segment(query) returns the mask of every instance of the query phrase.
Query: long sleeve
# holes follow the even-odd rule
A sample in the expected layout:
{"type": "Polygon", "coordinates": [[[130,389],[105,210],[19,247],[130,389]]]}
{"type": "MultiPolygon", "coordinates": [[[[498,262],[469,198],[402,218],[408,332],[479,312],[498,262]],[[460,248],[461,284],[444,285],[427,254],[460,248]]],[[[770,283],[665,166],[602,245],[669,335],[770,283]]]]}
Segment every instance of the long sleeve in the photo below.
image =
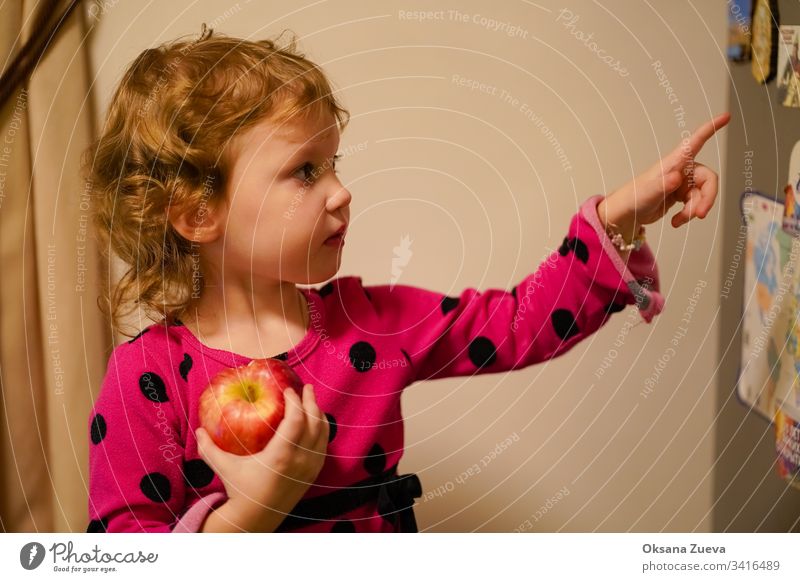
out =
{"type": "Polygon", "coordinates": [[[112,352],[100,392],[89,416],[89,531],[128,532],[171,532],[186,504],[186,488],[183,471],[183,447],[170,375],[164,373],[140,342],[121,344],[112,352]]]}
{"type": "Polygon", "coordinates": [[[638,251],[631,252],[628,262],[624,262],[601,226],[596,208],[603,196],[598,194],[586,200],[571,220],[567,235],[559,249],[550,253],[534,272],[522,280],[511,290],[491,289],[481,292],[472,288],[465,289],[456,297],[406,285],[380,285],[363,287],[386,335],[394,338],[410,363],[414,373],[414,381],[516,370],[561,355],[602,326],[613,312],[620,311],[628,304],[636,304],[642,318],[649,323],[663,308],[664,300],[659,291],[658,271],[653,254],[646,244],[638,251]]]}

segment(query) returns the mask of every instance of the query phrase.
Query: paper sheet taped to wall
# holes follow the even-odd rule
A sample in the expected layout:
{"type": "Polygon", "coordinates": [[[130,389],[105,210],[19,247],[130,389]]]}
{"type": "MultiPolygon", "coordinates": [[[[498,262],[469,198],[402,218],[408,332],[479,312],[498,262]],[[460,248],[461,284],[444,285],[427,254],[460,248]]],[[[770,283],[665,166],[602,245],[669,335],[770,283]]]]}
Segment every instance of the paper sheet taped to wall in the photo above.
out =
{"type": "Polygon", "coordinates": [[[795,487],[800,488],[800,323],[797,313],[800,302],[800,239],[794,227],[787,229],[784,219],[784,205],[760,193],[750,192],[743,195],[741,200],[743,221],[746,227],[741,363],[737,392],[742,402],[774,424],[777,475],[795,487]]]}
{"type": "Polygon", "coordinates": [[[746,227],[744,269],[744,283],[742,325],[742,348],[737,393],[742,402],[769,421],[773,422],[779,401],[800,408],[800,391],[796,381],[800,365],[800,327],[797,322],[798,302],[800,291],[797,260],[800,255],[800,238],[792,236],[782,228],[784,204],[757,192],[746,192],[741,199],[742,218],[746,227]]]}

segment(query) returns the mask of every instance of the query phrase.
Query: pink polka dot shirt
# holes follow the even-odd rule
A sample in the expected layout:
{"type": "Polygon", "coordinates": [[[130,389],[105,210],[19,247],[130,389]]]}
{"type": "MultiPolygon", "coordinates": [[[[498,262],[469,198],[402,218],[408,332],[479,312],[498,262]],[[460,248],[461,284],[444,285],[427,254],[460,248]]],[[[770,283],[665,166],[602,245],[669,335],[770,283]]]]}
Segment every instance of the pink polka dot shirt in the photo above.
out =
{"type": "MultiPolygon", "coordinates": [[[[279,355],[305,382],[313,384],[318,404],[331,423],[327,457],[317,479],[277,532],[417,532],[413,509],[414,499],[421,496],[421,482],[416,474],[398,475],[397,466],[404,452],[404,433],[400,402],[403,389],[416,382],[449,377],[496,373],[519,369],[559,356],[604,325],[612,314],[633,303],[647,323],[664,308],[655,259],[647,243],[624,263],[598,221],[596,206],[603,196],[589,197],[572,218],[561,246],[511,290],[468,288],[453,296],[409,285],[365,285],[359,276],[343,276],[315,289],[300,288],[308,300],[310,320],[306,336],[288,352],[279,355]]],[[[222,481],[199,456],[194,430],[198,427],[198,398],[210,380],[220,369],[248,364],[248,357],[204,346],[184,325],[166,320],[151,325],[114,349],[98,396],[89,415],[89,532],[199,532],[208,513],[228,499],[222,481]]]]}

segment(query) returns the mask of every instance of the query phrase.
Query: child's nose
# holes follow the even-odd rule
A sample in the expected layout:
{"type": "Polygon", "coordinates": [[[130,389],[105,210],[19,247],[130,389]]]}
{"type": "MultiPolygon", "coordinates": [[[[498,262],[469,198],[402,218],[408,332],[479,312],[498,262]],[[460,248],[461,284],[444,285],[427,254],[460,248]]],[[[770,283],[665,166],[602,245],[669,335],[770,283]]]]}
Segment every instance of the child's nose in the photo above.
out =
{"type": "Polygon", "coordinates": [[[334,188],[331,195],[328,199],[328,204],[327,202],[328,210],[331,212],[339,208],[348,206],[352,200],[352,196],[347,188],[346,188],[340,183],[338,188],[334,188]]]}

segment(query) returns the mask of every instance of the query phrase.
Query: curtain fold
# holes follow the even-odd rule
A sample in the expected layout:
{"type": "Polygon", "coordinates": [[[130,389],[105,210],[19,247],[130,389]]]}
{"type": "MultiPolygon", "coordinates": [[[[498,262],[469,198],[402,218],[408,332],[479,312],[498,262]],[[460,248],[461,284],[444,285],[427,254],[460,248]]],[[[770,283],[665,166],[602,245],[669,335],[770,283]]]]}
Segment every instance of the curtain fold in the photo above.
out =
{"type": "MultiPolygon", "coordinates": [[[[0,282],[0,524],[4,532],[47,531],[84,531],[88,522],[87,501],[88,413],[100,383],[111,343],[107,325],[96,304],[99,263],[90,222],[91,202],[80,174],[80,155],[93,136],[93,116],[86,48],[87,28],[84,10],[72,10],[31,75],[0,111],[0,249],[3,272],[0,282]]],[[[32,33],[38,2],[27,0],[0,4],[0,58],[6,67],[32,33]]]]}

